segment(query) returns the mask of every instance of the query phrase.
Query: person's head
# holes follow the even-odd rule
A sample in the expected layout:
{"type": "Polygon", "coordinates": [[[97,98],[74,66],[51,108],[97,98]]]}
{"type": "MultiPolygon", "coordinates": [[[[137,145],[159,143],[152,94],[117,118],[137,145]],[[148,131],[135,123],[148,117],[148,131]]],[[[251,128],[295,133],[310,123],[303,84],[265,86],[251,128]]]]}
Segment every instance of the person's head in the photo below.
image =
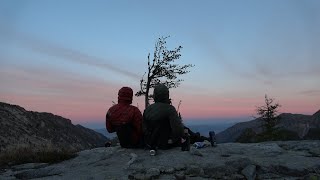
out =
{"type": "Polygon", "coordinates": [[[169,103],[170,105],[169,93],[169,89],[163,84],[159,84],[155,86],[153,96],[155,102],[158,103],[156,102],[169,103]]]}
{"type": "Polygon", "coordinates": [[[123,87],[119,90],[118,95],[118,102],[123,102],[131,104],[132,103],[133,95],[133,90],[129,87],[123,87]]]}

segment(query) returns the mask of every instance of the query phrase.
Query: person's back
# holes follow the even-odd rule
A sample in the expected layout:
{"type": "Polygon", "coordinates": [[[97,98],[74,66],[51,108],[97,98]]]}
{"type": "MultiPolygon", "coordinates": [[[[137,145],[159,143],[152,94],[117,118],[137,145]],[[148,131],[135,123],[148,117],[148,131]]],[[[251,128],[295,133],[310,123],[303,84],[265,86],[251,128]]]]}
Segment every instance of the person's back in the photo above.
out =
{"type": "Polygon", "coordinates": [[[168,88],[165,85],[161,84],[156,86],[154,90],[154,99],[155,103],[147,107],[144,112],[143,117],[143,127],[146,145],[151,149],[157,149],[155,148],[165,149],[169,148],[180,143],[180,140],[183,134],[184,127],[180,119],[174,106],[170,105],[169,92],[168,88]],[[172,140],[172,143],[168,143],[168,140],[172,140]]]}
{"type": "Polygon", "coordinates": [[[142,138],[142,116],[140,111],[137,107],[130,105],[132,101],[133,92],[131,88],[127,87],[124,87],[119,90],[118,97],[118,104],[111,107],[108,111],[106,115],[106,128],[109,133],[116,132],[121,146],[127,148],[132,148],[137,147],[140,145],[142,138]]]}

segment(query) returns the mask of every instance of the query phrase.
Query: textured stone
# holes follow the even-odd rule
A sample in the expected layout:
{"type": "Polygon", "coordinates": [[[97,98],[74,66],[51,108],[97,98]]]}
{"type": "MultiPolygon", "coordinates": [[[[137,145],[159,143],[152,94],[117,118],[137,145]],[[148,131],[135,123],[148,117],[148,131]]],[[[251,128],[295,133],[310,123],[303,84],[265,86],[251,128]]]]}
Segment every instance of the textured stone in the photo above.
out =
{"type": "Polygon", "coordinates": [[[202,176],[204,174],[204,170],[200,167],[199,166],[191,165],[192,166],[188,167],[186,171],[185,170],[186,175],[193,176],[202,176]]]}
{"type": "Polygon", "coordinates": [[[185,180],[186,178],[185,174],[183,173],[177,173],[173,176],[177,179],[175,180],[185,180]]]}
{"type": "Polygon", "coordinates": [[[11,167],[15,170],[19,170],[30,169],[35,169],[44,167],[48,165],[48,163],[28,163],[26,164],[18,165],[11,167]]]}
{"type": "Polygon", "coordinates": [[[128,160],[127,167],[128,167],[136,161],[138,156],[134,153],[130,153],[131,158],[129,162],[128,160]]]}
{"type": "Polygon", "coordinates": [[[164,170],[164,173],[169,174],[171,174],[175,172],[175,169],[171,167],[172,168],[168,168],[164,170]]]}
{"type": "Polygon", "coordinates": [[[174,168],[176,169],[174,170],[180,171],[181,170],[185,170],[186,168],[186,166],[181,163],[182,164],[177,164],[174,168]]]}
{"type": "Polygon", "coordinates": [[[310,149],[320,147],[320,140],[315,141],[298,141],[254,143],[250,144],[230,143],[221,144],[215,148],[201,148],[202,156],[195,156],[189,153],[182,152],[179,147],[167,150],[160,150],[156,156],[150,156],[147,150],[141,149],[124,149],[120,147],[96,148],[79,152],[77,157],[60,163],[37,167],[29,164],[13,167],[0,172],[0,179],[13,179],[17,178],[24,179],[35,179],[37,178],[46,180],[63,179],[73,179],[76,177],[83,179],[153,179],[167,180],[172,179],[194,179],[198,180],[205,179],[254,179],[254,174],[256,174],[256,179],[312,179],[320,172],[320,158],[315,156],[305,156],[310,149]],[[275,154],[273,158],[263,155],[264,152],[278,151],[277,144],[280,148],[285,145],[286,149],[281,148],[282,153],[275,154]],[[233,156],[227,157],[220,156],[226,153],[226,151],[231,152],[233,156]],[[125,168],[130,160],[135,159],[129,168],[125,168]]]}
{"type": "Polygon", "coordinates": [[[304,180],[320,180],[320,174],[311,173],[311,174],[306,175],[304,178],[304,180]]]}
{"type": "Polygon", "coordinates": [[[160,170],[156,168],[151,168],[147,170],[146,175],[152,177],[150,178],[155,178],[159,176],[160,174],[160,170]]]}
{"type": "Polygon", "coordinates": [[[190,154],[192,155],[201,156],[201,157],[204,155],[200,152],[201,151],[195,148],[193,146],[190,150],[190,154]]]}
{"type": "Polygon", "coordinates": [[[248,165],[248,166],[244,168],[241,172],[246,178],[248,180],[255,180],[256,176],[256,166],[254,165],[248,165]]]}

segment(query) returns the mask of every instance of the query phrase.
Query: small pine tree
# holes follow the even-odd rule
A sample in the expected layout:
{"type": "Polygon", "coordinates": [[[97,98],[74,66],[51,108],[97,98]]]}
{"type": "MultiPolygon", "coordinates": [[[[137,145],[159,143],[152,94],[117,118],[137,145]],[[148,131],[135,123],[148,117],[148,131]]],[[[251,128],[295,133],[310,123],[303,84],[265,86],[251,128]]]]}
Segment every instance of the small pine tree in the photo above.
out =
{"type": "Polygon", "coordinates": [[[274,103],[274,99],[272,98],[268,98],[267,94],[266,96],[265,94],[265,105],[257,107],[256,110],[257,114],[263,119],[265,123],[264,125],[266,129],[267,132],[271,132],[273,131],[279,117],[278,116],[278,108],[282,106],[278,103],[274,103]]]}

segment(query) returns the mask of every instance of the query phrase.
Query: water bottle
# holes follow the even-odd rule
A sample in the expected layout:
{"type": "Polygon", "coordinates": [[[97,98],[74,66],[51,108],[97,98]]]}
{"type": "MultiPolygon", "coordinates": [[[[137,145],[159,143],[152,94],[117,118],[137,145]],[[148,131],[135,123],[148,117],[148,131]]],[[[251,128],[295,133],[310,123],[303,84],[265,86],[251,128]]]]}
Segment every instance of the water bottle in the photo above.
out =
{"type": "Polygon", "coordinates": [[[152,149],[151,151],[150,149],[150,154],[151,156],[155,156],[156,154],[156,150],[152,149]]]}

